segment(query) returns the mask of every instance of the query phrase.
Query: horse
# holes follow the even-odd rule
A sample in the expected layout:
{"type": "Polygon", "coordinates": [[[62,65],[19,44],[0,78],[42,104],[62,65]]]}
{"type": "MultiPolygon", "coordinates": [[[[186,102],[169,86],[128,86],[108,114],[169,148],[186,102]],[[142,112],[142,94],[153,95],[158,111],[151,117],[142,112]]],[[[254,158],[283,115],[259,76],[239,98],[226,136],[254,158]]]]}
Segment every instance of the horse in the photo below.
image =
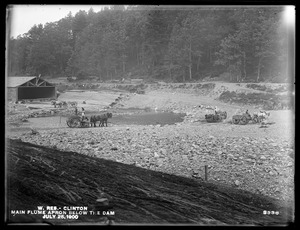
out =
{"type": "Polygon", "coordinates": [[[270,116],[270,112],[267,112],[263,110],[262,110],[258,112],[255,112],[254,115],[254,121],[257,123],[259,123],[263,121],[268,120],[266,119],[270,116]]]}
{"type": "Polygon", "coordinates": [[[57,106],[60,108],[64,107],[62,106],[67,106],[67,102],[63,101],[58,101],[52,100],[51,102],[52,106],[53,104],[55,109],[57,106]]]}
{"type": "Polygon", "coordinates": [[[99,121],[100,123],[99,122],[99,127],[101,126],[103,127],[105,123],[107,128],[107,122],[108,118],[112,118],[112,113],[108,113],[110,112],[104,114],[98,115],[92,115],[90,119],[91,127],[92,127],[94,123],[94,127],[96,127],[96,122],[99,121]]]}
{"type": "Polygon", "coordinates": [[[74,101],[68,101],[67,103],[68,107],[76,107],[78,103],[74,101]]]}

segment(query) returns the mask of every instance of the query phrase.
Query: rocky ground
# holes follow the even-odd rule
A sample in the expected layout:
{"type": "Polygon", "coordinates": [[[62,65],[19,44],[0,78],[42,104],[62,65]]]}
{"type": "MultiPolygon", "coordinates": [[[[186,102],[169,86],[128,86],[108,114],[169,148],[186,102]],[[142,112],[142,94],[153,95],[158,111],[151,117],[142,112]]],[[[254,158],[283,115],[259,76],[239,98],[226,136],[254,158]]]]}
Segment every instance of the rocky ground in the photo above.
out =
{"type": "Polygon", "coordinates": [[[90,128],[71,131],[66,129],[62,130],[43,130],[36,134],[27,133],[19,137],[22,141],[50,147],[66,151],[75,151],[90,156],[108,159],[149,169],[187,177],[204,178],[204,166],[208,164],[208,177],[210,181],[222,182],[245,190],[277,198],[283,200],[293,200],[294,158],[294,150],[288,141],[279,142],[269,137],[264,138],[247,135],[241,137],[226,135],[225,129],[217,134],[209,131],[209,127],[204,128],[199,125],[180,124],[175,126],[126,126],[98,128],[90,128]]]}
{"type": "Polygon", "coordinates": [[[248,192],[229,186],[225,186],[220,183],[216,184],[192,178],[182,177],[100,158],[91,157],[75,152],[66,152],[55,149],[9,139],[7,145],[6,184],[7,192],[6,207],[8,211],[5,219],[8,223],[50,225],[106,225],[110,222],[114,225],[139,224],[148,225],[161,224],[174,225],[179,224],[183,225],[234,226],[286,226],[292,224],[294,216],[293,211],[293,204],[282,204],[276,199],[248,192]],[[45,207],[51,205],[57,207],[57,210],[66,210],[62,207],[86,207],[87,213],[73,212],[71,216],[61,211],[60,218],[49,214],[45,217],[41,214],[30,214],[24,215],[11,213],[11,210],[37,210],[37,205],[45,207]],[[103,214],[99,211],[113,211],[113,215],[103,214]]]}
{"type": "MultiPolygon", "coordinates": [[[[174,89],[170,86],[163,88],[148,88],[145,94],[129,94],[122,92],[113,92],[106,97],[100,96],[102,105],[94,105],[97,100],[94,93],[93,100],[86,95],[86,111],[96,112],[98,108],[103,108],[109,106],[111,102],[121,95],[122,99],[117,102],[110,110],[121,108],[147,108],[160,110],[187,113],[184,122],[166,126],[156,125],[115,125],[111,122],[108,127],[77,129],[71,129],[65,126],[57,128],[39,130],[35,133],[29,130],[25,131],[18,131],[18,126],[23,124],[16,121],[27,112],[31,115],[33,111],[23,106],[23,110],[18,107],[19,112],[12,108],[7,120],[11,121],[7,135],[10,138],[58,149],[65,151],[75,151],[90,156],[117,161],[127,164],[132,164],[143,168],[201,180],[204,178],[204,166],[208,165],[208,181],[215,183],[223,183],[244,190],[272,197],[284,202],[293,201],[294,197],[294,113],[290,110],[271,110],[269,125],[263,127],[258,124],[249,124],[244,126],[230,124],[231,116],[247,109],[252,113],[260,109],[260,105],[251,105],[229,104],[215,99],[226,90],[232,90],[230,85],[226,84],[217,86],[212,89],[204,87],[192,90],[187,87],[174,89]],[[204,116],[206,112],[201,106],[212,106],[228,111],[228,119],[220,123],[206,123],[204,116]]],[[[242,92],[241,86],[234,86],[237,91],[242,92]]],[[[61,96],[68,100],[67,92],[61,96]]],[[[248,88],[244,91],[253,90],[248,88]]],[[[68,99],[73,99],[74,95],[68,99]]]]}

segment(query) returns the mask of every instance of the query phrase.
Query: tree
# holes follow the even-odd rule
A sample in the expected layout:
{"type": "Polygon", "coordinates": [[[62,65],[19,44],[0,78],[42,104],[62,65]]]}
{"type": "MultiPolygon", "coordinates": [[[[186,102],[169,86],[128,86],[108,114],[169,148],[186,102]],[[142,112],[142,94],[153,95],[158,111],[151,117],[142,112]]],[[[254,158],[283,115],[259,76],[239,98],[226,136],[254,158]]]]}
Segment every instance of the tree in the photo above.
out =
{"type": "Polygon", "coordinates": [[[147,67],[149,75],[151,71],[163,64],[164,54],[166,53],[168,45],[169,36],[168,31],[169,33],[168,21],[166,12],[162,10],[153,9],[149,8],[151,9],[144,11],[144,15],[146,18],[145,23],[143,29],[143,62],[147,67]]]}
{"type": "Polygon", "coordinates": [[[258,19],[259,19],[261,23],[257,24],[258,28],[252,32],[254,33],[255,57],[257,58],[257,62],[256,66],[257,70],[257,75],[256,80],[257,82],[262,79],[261,72],[264,67],[268,65],[268,62],[272,62],[272,60],[276,60],[278,56],[280,56],[279,50],[280,44],[279,45],[280,40],[279,33],[276,31],[279,27],[279,22],[278,18],[274,17],[274,12],[265,10],[263,11],[259,11],[258,19]]]}
{"type": "Polygon", "coordinates": [[[229,35],[229,36],[222,40],[220,47],[221,47],[220,51],[215,54],[218,56],[218,59],[215,61],[216,65],[221,65],[226,66],[226,67],[230,74],[230,80],[233,81],[235,77],[237,82],[238,81],[240,80],[241,70],[241,62],[240,53],[238,52],[240,48],[239,47],[236,43],[235,40],[236,39],[234,35],[229,35]]]}
{"type": "Polygon", "coordinates": [[[189,60],[191,47],[189,45],[189,36],[187,32],[186,33],[186,29],[181,27],[178,24],[174,26],[169,45],[168,53],[169,67],[169,72],[173,71],[172,70],[171,66],[179,68],[182,76],[182,79],[183,83],[186,79],[185,72],[186,67],[190,64],[190,58],[189,60]]]}
{"type": "Polygon", "coordinates": [[[72,26],[72,30],[74,37],[75,40],[79,38],[80,35],[83,30],[87,25],[87,13],[84,11],[81,10],[75,15],[72,26]]]}
{"type": "Polygon", "coordinates": [[[254,79],[258,81],[281,73],[286,65],[286,40],[283,33],[279,31],[281,8],[228,8],[211,7],[203,9],[193,8],[184,9],[149,6],[131,6],[127,7],[114,5],[96,13],[91,8],[88,12],[80,11],[74,16],[70,13],[64,18],[56,22],[33,26],[26,34],[10,41],[8,53],[9,58],[8,67],[10,73],[17,74],[37,74],[41,73],[55,76],[69,74],[84,77],[90,75],[98,76],[102,78],[119,78],[130,73],[140,76],[146,76],[175,81],[194,80],[208,76],[216,76],[223,71],[231,73],[231,80],[237,81],[254,79]]]}
{"type": "Polygon", "coordinates": [[[9,76],[26,74],[26,64],[28,57],[30,42],[29,44],[29,39],[25,36],[19,36],[15,39],[11,39],[8,44],[8,48],[7,67],[8,74],[9,76]]]}
{"type": "Polygon", "coordinates": [[[267,58],[276,59],[276,45],[276,41],[278,41],[278,37],[276,34],[276,27],[278,27],[278,18],[272,16],[277,10],[271,10],[261,9],[242,9],[235,12],[234,16],[238,19],[236,32],[227,36],[227,37],[222,40],[221,45],[221,49],[217,52],[218,60],[216,60],[216,64],[225,65],[230,72],[234,72],[237,78],[236,81],[245,80],[255,72],[257,73],[256,78],[257,81],[261,79],[261,71],[263,64],[271,60],[267,58]]]}

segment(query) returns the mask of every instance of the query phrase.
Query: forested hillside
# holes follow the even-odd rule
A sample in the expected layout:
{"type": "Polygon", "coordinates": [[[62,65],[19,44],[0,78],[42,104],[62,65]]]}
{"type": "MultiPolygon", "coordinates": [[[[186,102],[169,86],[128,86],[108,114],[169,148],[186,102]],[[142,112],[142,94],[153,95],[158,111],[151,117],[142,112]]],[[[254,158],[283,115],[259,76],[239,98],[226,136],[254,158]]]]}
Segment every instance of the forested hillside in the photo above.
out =
{"type": "Polygon", "coordinates": [[[126,8],[122,6],[112,6],[96,13],[91,8],[88,12],[80,11],[74,16],[70,13],[64,18],[56,22],[35,25],[26,33],[10,40],[8,47],[8,75],[38,75],[56,77],[75,76],[79,78],[96,77],[100,80],[117,79],[132,77],[144,78],[148,80],[155,79],[173,82],[189,82],[206,78],[216,78],[228,81],[265,81],[278,82],[286,79],[287,59],[287,37],[282,20],[283,7],[180,7],[130,6],[126,8]]]}

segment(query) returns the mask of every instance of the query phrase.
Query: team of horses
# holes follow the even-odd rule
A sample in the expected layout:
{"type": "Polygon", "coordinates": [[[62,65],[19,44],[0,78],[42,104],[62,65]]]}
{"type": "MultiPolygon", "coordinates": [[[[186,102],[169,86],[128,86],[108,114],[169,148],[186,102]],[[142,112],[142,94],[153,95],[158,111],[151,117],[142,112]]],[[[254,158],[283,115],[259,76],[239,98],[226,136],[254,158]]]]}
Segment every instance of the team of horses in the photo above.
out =
{"type": "Polygon", "coordinates": [[[106,113],[98,115],[92,115],[90,118],[90,123],[92,128],[94,124],[94,127],[96,127],[96,124],[99,120],[99,128],[100,126],[103,127],[105,125],[107,128],[107,124],[108,118],[112,118],[112,113],[108,112],[109,113],[106,113]]]}

